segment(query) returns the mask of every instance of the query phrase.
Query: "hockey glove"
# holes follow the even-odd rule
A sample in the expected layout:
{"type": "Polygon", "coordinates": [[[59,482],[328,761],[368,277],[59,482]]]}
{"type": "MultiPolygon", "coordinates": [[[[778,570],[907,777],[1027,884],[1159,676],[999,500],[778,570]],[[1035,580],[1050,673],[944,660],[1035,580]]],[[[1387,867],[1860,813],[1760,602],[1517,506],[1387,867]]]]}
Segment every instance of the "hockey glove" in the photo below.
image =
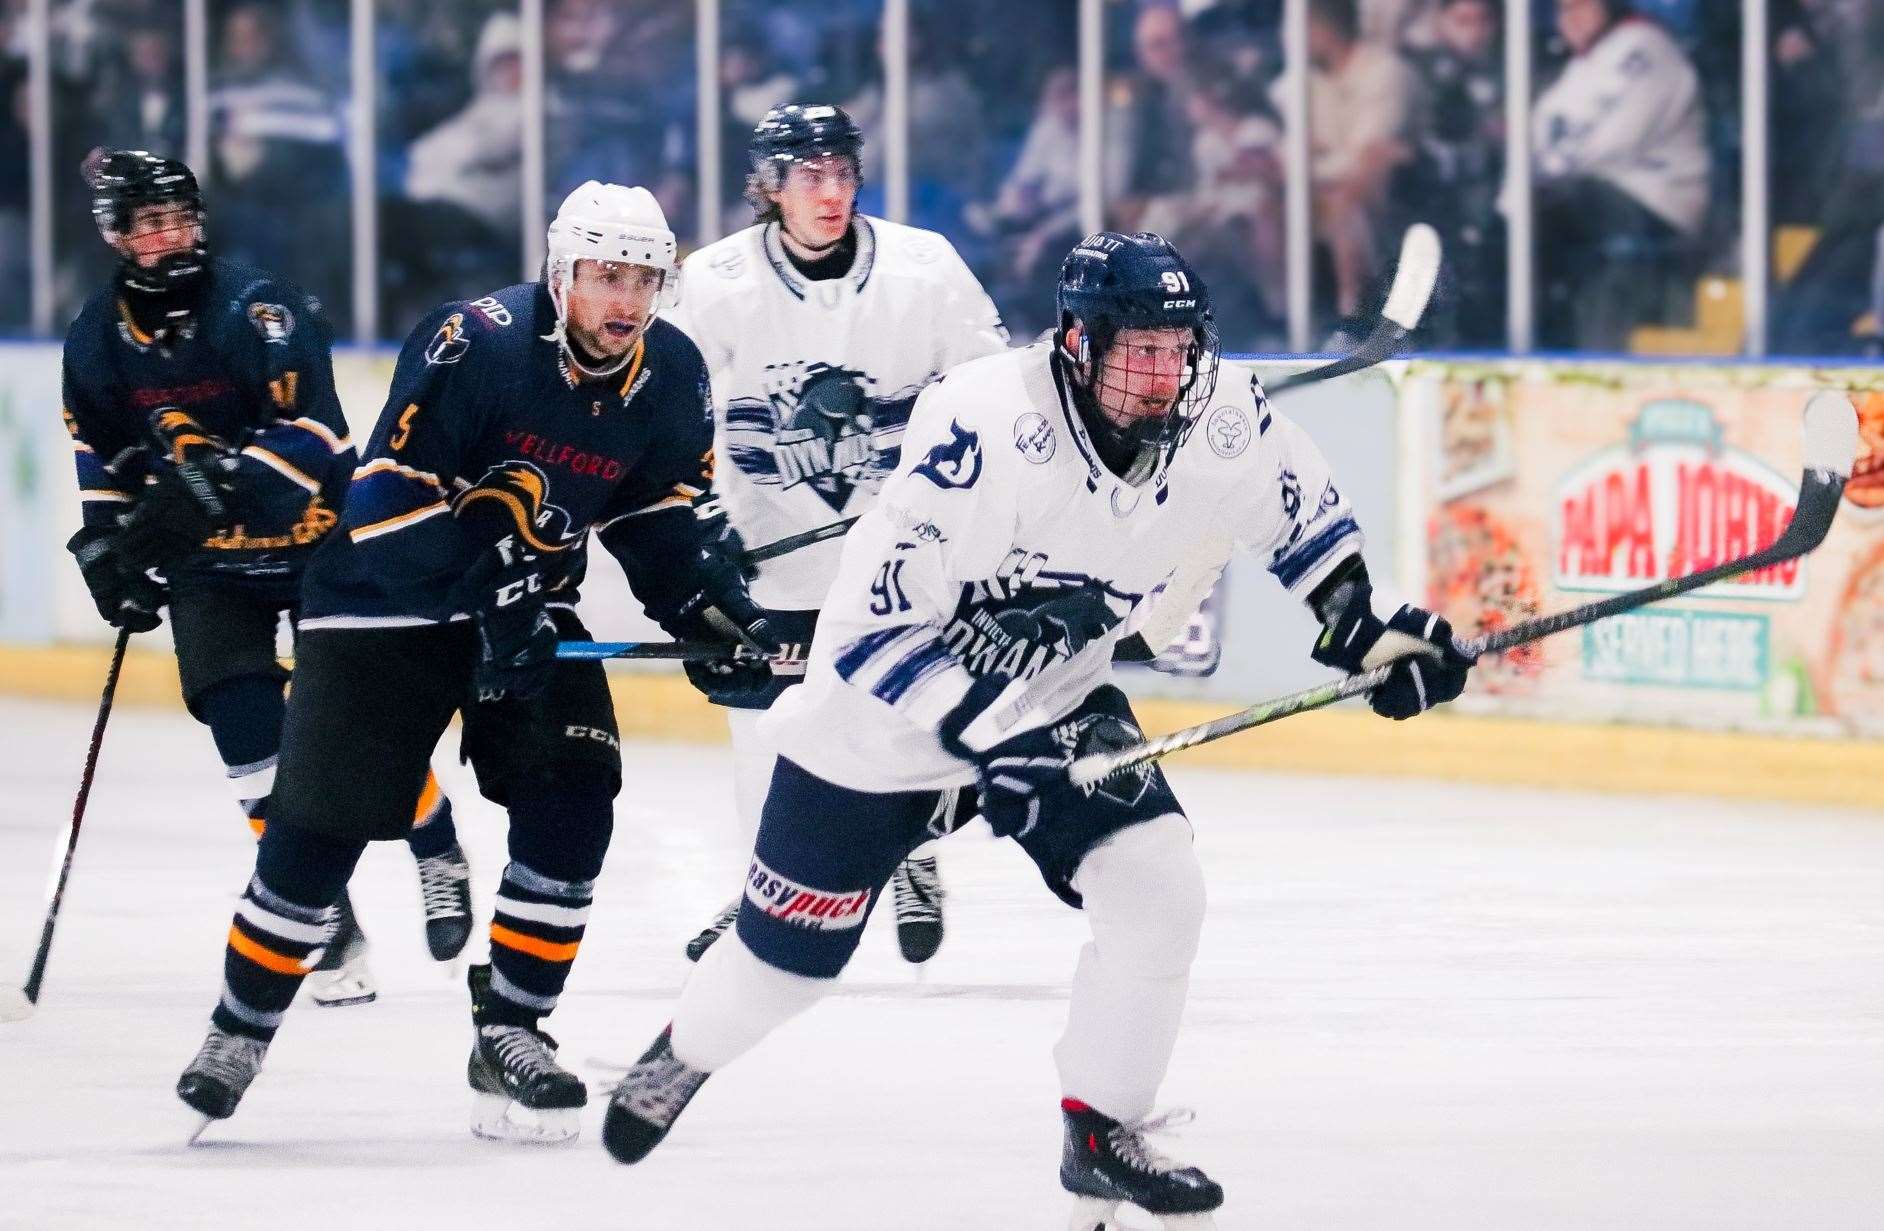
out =
{"type": "Polygon", "coordinates": [[[192,550],[232,521],[229,502],[239,462],[228,445],[201,427],[192,417],[170,406],[153,411],[149,425],[166,461],[153,466],[154,482],[146,486],[120,537],[120,548],[128,567],[139,571],[160,566],[166,558],[192,550]]]}
{"type": "Polygon", "coordinates": [[[1369,694],[1369,704],[1377,714],[1400,721],[1460,696],[1473,661],[1456,651],[1452,628],[1444,618],[1409,604],[1403,605],[1383,623],[1365,600],[1354,604],[1327,625],[1311,656],[1318,662],[1354,675],[1391,662],[1390,676],[1369,694]]]}
{"type": "Polygon", "coordinates": [[[683,640],[732,641],[759,655],[771,655],[780,648],[765,611],[753,603],[746,590],[751,568],[744,560],[744,542],[720,512],[716,502],[708,498],[696,502],[695,511],[702,533],[692,561],[692,578],[698,589],[680,604],[668,629],[683,640]]]}
{"type": "Polygon", "coordinates": [[[84,528],[75,533],[66,545],[75,558],[100,615],[108,624],[135,634],[150,631],[160,623],[159,611],[166,597],[164,588],[141,572],[132,572],[125,567],[118,545],[118,532],[103,528],[84,528]]]}
{"type": "Polygon", "coordinates": [[[546,560],[541,554],[519,546],[514,536],[506,536],[485,550],[457,587],[453,606],[471,612],[479,635],[480,656],[472,677],[476,699],[487,702],[507,697],[525,701],[543,691],[554,669],[558,632],[545,607],[548,592],[546,560]]]}
{"type": "Polygon", "coordinates": [[[957,707],[945,718],[938,731],[944,747],[952,755],[975,764],[978,810],[997,837],[1022,837],[1031,831],[1040,819],[1044,800],[1072,786],[1066,773],[1074,760],[1072,742],[1062,738],[1059,726],[1027,728],[977,752],[963,742],[963,731],[997,699],[1006,681],[993,677],[977,682],[957,707]]]}
{"type": "Polygon", "coordinates": [[[780,685],[766,660],[746,655],[741,647],[722,659],[684,661],[683,668],[690,682],[712,704],[729,708],[766,709],[780,690],[780,685]]]}

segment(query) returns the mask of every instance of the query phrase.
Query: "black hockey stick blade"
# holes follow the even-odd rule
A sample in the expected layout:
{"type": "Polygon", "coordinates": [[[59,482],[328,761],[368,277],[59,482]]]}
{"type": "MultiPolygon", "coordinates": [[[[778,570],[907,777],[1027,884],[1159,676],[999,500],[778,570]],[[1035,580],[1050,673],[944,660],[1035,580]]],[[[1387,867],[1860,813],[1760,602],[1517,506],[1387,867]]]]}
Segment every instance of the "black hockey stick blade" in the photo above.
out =
{"type": "MultiPolygon", "coordinates": [[[[1796,509],[1784,531],[1768,547],[1714,567],[1553,614],[1523,621],[1494,633],[1459,642],[1458,649],[1469,657],[1506,650],[1553,634],[1685,594],[1726,579],[1767,568],[1808,554],[1822,543],[1832,526],[1859,445],[1857,416],[1848,396],[1823,390],[1809,399],[1804,418],[1804,466],[1796,509]]],[[[1075,785],[1088,785],[1179,751],[1365,693],[1387,680],[1391,665],[1383,666],[1279,698],[1121,750],[1080,758],[1068,773],[1075,785]]]]}
{"type": "Polygon", "coordinates": [[[128,630],[120,630],[113,650],[71,818],[67,830],[61,858],[51,882],[42,930],[35,956],[24,985],[15,996],[0,998],[0,1021],[18,1021],[29,1015],[39,1000],[63,897],[73,865],[78,837],[97,766],[103,739],[131,634],[128,630]]]}
{"type": "Polygon", "coordinates": [[[1425,223],[1416,223],[1406,231],[1395,276],[1380,320],[1358,348],[1331,363],[1280,378],[1264,390],[1271,397],[1298,388],[1347,375],[1381,363],[1398,352],[1419,323],[1434,289],[1442,258],[1440,242],[1436,232],[1425,223]]]}
{"type": "Polygon", "coordinates": [[[786,536],[772,542],[761,545],[746,552],[743,559],[748,563],[757,563],[779,557],[801,548],[842,536],[859,519],[856,515],[820,527],[786,536]]]}

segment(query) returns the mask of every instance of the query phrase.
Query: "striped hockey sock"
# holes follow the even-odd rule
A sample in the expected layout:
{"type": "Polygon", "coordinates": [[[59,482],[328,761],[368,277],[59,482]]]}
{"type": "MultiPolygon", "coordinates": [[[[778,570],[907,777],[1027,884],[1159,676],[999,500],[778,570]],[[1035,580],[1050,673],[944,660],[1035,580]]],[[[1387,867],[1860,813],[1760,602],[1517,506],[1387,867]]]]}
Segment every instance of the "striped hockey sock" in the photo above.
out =
{"type": "Polygon", "coordinates": [[[479,1017],[484,1021],[535,1027],[538,1018],[554,1010],[583,937],[593,895],[593,881],[563,881],[547,877],[514,860],[505,869],[490,928],[492,971],[490,994],[479,1017]]]}
{"type": "Polygon", "coordinates": [[[265,815],[267,799],[272,790],[278,758],[277,754],[270,754],[264,759],[241,765],[227,765],[226,770],[228,783],[254,834],[259,840],[266,828],[265,815]]]}
{"type": "Polygon", "coordinates": [[[321,950],[329,938],[334,908],[297,905],[270,891],[258,875],[252,879],[239,904],[228,936],[222,996],[211,1018],[220,1029],[270,1041],[304,978],[319,959],[321,950]]]}

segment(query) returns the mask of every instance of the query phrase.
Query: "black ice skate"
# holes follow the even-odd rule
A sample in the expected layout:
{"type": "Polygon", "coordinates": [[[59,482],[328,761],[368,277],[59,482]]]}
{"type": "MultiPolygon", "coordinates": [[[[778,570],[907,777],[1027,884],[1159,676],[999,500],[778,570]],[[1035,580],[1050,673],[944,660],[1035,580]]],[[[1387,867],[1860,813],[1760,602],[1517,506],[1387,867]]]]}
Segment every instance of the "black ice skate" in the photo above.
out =
{"type": "Polygon", "coordinates": [[[468,861],[461,847],[455,841],[445,853],[416,860],[419,879],[427,946],[434,960],[444,963],[456,959],[465,947],[473,929],[468,861]]]}
{"type": "Polygon", "coordinates": [[[329,937],[313,970],[304,980],[303,987],[309,998],[320,1007],[338,1007],[369,1003],[377,997],[376,983],[367,962],[368,944],[354,914],[348,895],[344,892],[335,906],[329,937]]]}
{"type": "Polygon", "coordinates": [[[1144,1139],[1148,1135],[1189,1121],[1191,1113],[1178,1110],[1145,1122],[1121,1123],[1071,1098],[1061,1102],[1065,1120],[1065,1137],[1060,1176],[1062,1185],[1078,1199],[1068,1231],[1111,1231],[1120,1225],[1113,1219],[1120,1204],[1131,1204],[1160,1219],[1164,1231],[1205,1231],[1216,1226],[1211,1213],[1223,1203],[1223,1189],[1197,1168],[1180,1165],[1153,1150],[1144,1139]]]}
{"type": "Polygon", "coordinates": [[[708,949],[734,924],[739,912],[741,899],[735,899],[684,947],[686,956],[690,962],[698,962],[708,949]]]}
{"type": "Polygon", "coordinates": [[[892,877],[895,918],[899,948],[906,962],[920,964],[930,960],[940,948],[943,938],[942,905],[945,895],[935,857],[914,857],[903,860],[892,877]]]}
{"type": "Polygon", "coordinates": [[[670,1047],[671,1026],[654,1041],[612,1092],[604,1121],[603,1144],[617,1161],[631,1164],[641,1161],[661,1142],[710,1074],[690,1067],[676,1057],[670,1047]]]}
{"type": "Polygon", "coordinates": [[[490,978],[489,965],[475,965],[468,970],[476,1038],[467,1066],[467,1079],[474,1093],[472,1128],[474,1135],[495,1140],[553,1143],[573,1140],[579,1132],[578,1111],[587,1104],[587,1089],[580,1079],[556,1063],[557,1043],[547,1033],[531,1027],[485,1020],[483,1010],[490,978]]]}
{"type": "Polygon", "coordinates": [[[245,1035],[229,1033],[212,1024],[202,1047],[177,1081],[176,1092],[181,1100],[202,1117],[188,1139],[192,1144],[209,1122],[230,1117],[258,1073],[269,1046],[267,1042],[245,1035]]]}

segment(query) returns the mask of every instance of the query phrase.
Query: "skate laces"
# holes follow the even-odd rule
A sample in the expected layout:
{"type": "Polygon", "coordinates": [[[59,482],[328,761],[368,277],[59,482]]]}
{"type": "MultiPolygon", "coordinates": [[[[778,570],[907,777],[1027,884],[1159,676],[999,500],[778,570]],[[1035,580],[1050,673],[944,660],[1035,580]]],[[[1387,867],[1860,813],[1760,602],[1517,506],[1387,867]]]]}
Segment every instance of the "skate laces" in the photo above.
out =
{"type": "Polygon", "coordinates": [[[670,1126],[710,1074],[690,1067],[676,1057],[670,1047],[664,1047],[654,1056],[637,1062],[612,1094],[611,1101],[624,1106],[637,1117],[665,1129],[670,1126]]]}
{"type": "Polygon", "coordinates": [[[556,1044],[547,1034],[521,1026],[502,1024],[491,1024],[480,1027],[480,1034],[490,1045],[504,1071],[514,1078],[525,1081],[547,1074],[561,1071],[555,1062],[556,1044]]]}
{"type": "Polygon", "coordinates": [[[417,863],[423,912],[427,919],[464,915],[466,911],[460,888],[469,875],[468,864],[455,848],[440,855],[419,859],[417,863]]]}
{"type": "Polygon", "coordinates": [[[190,1072],[208,1075],[238,1091],[244,1090],[253,1079],[264,1059],[269,1044],[257,1039],[212,1028],[189,1068],[190,1072]]]}
{"type": "Polygon", "coordinates": [[[1145,1140],[1147,1136],[1172,1132],[1196,1120],[1195,1112],[1187,1108],[1175,1108],[1156,1116],[1133,1122],[1121,1122],[1107,1134],[1107,1139],[1119,1159],[1138,1171],[1154,1174],[1165,1174],[1183,1169],[1187,1166],[1160,1153],[1145,1140]]]}
{"type": "Polygon", "coordinates": [[[940,908],[941,888],[937,863],[933,858],[906,859],[899,867],[892,883],[896,918],[901,922],[930,922],[941,918],[940,908]]]}

